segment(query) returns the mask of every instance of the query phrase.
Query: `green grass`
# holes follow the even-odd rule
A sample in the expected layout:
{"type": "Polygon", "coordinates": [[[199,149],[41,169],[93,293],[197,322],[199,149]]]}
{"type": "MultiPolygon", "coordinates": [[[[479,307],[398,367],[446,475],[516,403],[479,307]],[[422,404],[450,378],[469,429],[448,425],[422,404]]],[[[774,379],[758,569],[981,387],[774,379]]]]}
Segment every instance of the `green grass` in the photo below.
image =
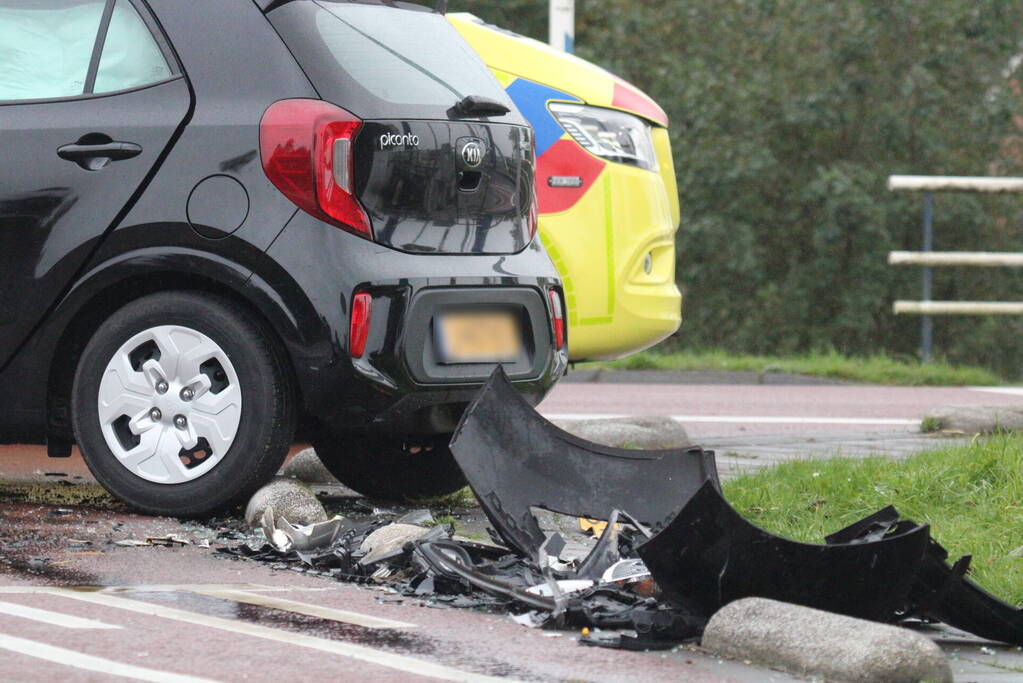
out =
{"type": "Polygon", "coordinates": [[[444,496],[413,498],[409,502],[429,508],[433,510],[444,509],[452,509],[466,507],[473,507],[477,505],[476,499],[470,488],[467,486],[458,491],[444,496]]]}
{"type": "Polygon", "coordinates": [[[430,527],[442,525],[450,525],[454,529],[456,525],[456,518],[451,515],[443,515],[436,517],[433,523],[427,523],[426,526],[430,527]]]}
{"type": "Polygon", "coordinates": [[[899,359],[881,354],[868,357],[852,357],[829,351],[789,357],[738,355],[722,351],[689,351],[669,352],[645,351],[617,361],[580,364],[581,369],[600,368],[628,370],[708,370],[791,373],[870,383],[897,385],[994,385],[1007,383],[1005,379],[983,368],[954,365],[941,361],[925,364],[912,360],[899,359]]]}
{"type": "Polygon", "coordinates": [[[949,550],[951,558],[973,554],[972,578],[987,590],[1013,604],[1023,604],[1023,436],[999,435],[967,445],[926,452],[899,463],[883,458],[862,460],[844,459],[794,461],[725,483],[725,495],[733,506],[752,522],[769,531],[799,541],[822,543],[825,536],[891,503],[906,517],[931,524],[932,536],[949,550]]]}

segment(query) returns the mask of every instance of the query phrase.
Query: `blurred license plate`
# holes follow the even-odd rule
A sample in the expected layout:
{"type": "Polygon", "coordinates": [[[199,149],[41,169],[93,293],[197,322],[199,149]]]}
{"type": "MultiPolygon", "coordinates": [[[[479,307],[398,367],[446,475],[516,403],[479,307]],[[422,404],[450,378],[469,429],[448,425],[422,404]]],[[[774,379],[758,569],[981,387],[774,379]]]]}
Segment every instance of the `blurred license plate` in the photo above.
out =
{"type": "Polygon", "coordinates": [[[518,359],[522,350],[521,334],[515,316],[508,311],[477,311],[442,314],[438,319],[437,330],[438,349],[441,363],[479,363],[512,362],[518,359]]]}

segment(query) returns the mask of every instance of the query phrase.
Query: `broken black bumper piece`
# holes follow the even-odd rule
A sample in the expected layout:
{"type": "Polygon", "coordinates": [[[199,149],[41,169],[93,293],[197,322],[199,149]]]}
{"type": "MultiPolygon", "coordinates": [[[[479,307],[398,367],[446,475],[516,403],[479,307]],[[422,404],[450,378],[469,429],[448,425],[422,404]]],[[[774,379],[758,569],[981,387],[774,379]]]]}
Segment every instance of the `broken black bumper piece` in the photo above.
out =
{"type": "Polygon", "coordinates": [[[619,449],[592,443],[569,434],[547,421],[525,402],[499,367],[474,399],[454,434],[450,448],[491,523],[502,539],[521,556],[533,558],[545,539],[531,511],[532,506],[567,515],[607,520],[614,509],[620,509],[656,530],[669,522],[704,483],[719,487],[714,453],[697,448],[656,451],[619,449]]]}
{"type": "Polygon", "coordinates": [[[972,556],[964,556],[951,566],[947,563],[948,552],[933,540],[924,561],[917,574],[912,597],[915,613],[944,623],[987,639],[1023,646],[1023,609],[1015,608],[987,592],[965,576],[972,556]]]}
{"type": "Polygon", "coordinates": [[[501,369],[496,370],[464,416],[450,447],[485,512],[501,538],[521,556],[534,561],[545,539],[531,511],[534,507],[569,515],[607,520],[620,509],[654,531],[641,545],[618,552],[616,535],[608,532],[577,572],[580,577],[594,578],[610,560],[639,554],[661,591],[661,598],[687,616],[692,626],[730,602],[745,597],[763,597],[877,621],[894,622],[912,615],[937,620],[985,638],[1023,646],[1023,612],[991,595],[967,578],[968,555],[950,566],[947,551],[930,538],[930,527],[901,518],[897,510],[889,506],[827,537],[825,545],[802,543],[775,536],[753,525],[727,503],[720,490],[713,453],[698,448],[660,451],[624,450],[587,442],[557,428],[521,399],[501,369]]]}
{"type": "Polygon", "coordinates": [[[891,621],[906,603],[914,582],[915,571],[922,561],[929,542],[929,527],[918,525],[903,526],[895,532],[870,541],[827,545],[804,544],[773,535],[750,523],[732,508],[714,486],[704,484],[664,529],[636,548],[667,600],[710,615],[728,603],[744,597],[763,597],[877,621],[891,621]]]}
{"type": "MultiPolygon", "coordinates": [[[[936,541],[931,539],[921,560],[914,570],[914,578],[904,616],[915,616],[938,621],[987,639],[1023,646],[1023,609],[1015,608],[985,591],[967,577],[971,556],[963,556],[953,564],[948,563],[949,553],[936,541]]],[[[901,518],[895,507],[889,507],[826,538],[829,544],[868,542],[914,523],[901,518]]]]}

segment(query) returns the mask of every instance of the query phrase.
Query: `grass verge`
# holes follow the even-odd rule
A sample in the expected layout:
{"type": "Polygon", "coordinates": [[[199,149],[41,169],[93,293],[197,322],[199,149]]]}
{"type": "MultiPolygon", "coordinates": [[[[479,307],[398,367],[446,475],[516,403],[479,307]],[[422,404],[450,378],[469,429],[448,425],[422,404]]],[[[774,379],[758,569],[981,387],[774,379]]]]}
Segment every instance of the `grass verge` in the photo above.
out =
{"type": "Polygon", "coordinates": [[[1023,604],[1023,436],[999,435],[967,445],[929,451],[898,463],[885,458],[857,459],[805,460],[782,464],[726,483],[724,489],[729,502],[750,521],[769,531],[799,541],[821,543],[824,536],[892,503],[905,517],[932,524],[932,536],[949,550],[951,558],[973,554],[971,577],[990,592],[1015,605],[1023,604]]]}
{"type": "Polygon", "coordinates": [[[789,357],[737,355],[721,351],[689,351],[669,352],[645,351],[617,361],[579,364],[580,369],[602,368],[624,370],[706,370],[791,373],[869,383],[916,386],[991,385],[1006,384],[1006,379],[982,368],[954,365],[941,361],[924,364],[916,361],[899,359],[884,355],[865,357],[850,357],[831,351],[789,357]]]}

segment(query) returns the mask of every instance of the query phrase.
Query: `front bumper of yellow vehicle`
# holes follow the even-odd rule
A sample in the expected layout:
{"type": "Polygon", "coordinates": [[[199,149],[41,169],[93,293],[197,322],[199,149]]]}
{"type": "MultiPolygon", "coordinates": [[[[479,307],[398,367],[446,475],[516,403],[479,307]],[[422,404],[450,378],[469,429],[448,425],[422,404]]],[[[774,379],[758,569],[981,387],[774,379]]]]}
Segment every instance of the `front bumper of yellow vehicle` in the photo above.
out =
{"type": "Polygon", "coordinates": [[[563,279],[569,312],[569,356],[572,361],[614,359],[652,346],[677,331],[681,322],[682,296],[675,282],[675,237],[679,215],[675,182],[666,130],[660,129],[654,131],[659,157],[669,160],[658,173],[609,162],[591,188],[572,208],[561,213],[540,215],[540,236],[563,279]]]}

